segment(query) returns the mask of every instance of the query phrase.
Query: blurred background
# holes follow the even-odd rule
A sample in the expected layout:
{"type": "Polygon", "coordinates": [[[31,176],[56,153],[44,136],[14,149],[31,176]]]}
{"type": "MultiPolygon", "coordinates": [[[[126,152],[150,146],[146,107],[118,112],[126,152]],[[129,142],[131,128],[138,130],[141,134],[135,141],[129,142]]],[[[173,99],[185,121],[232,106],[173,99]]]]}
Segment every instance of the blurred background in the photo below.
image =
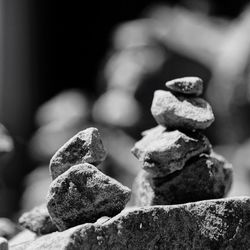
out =
{"type": "Polygon", "coordinates": [[[7,217],[16,220],[21,213],[43,203],[51,180],[49,176],[48,166],[50,158],[60,146],[81,129],[95,125],[100,131],[109,154],[103,166],[103,171],[131,187],[134,179],[140,167],[138,162],[129,152],[136,140],[140,139],[141,132],[156,125],[149,110],[155,89],[164,89],[165,81],[184,76],[200,76],[204,81],[205,90],[203,96],[210,102],[215,114],[216,122],[205,132],[214,146],[215,151],[225,156],[235,167],[234,185],[229,195],[250,195],[250,6],[246,0],[232,1],[199,0],[165,1],[126,1],[90,3],[63,1],[58,2],[45,0],[41,1],[23,0],[0,0],[0,121],[3,125],[0,130],[0,211],[0,217],[7,217]]]}

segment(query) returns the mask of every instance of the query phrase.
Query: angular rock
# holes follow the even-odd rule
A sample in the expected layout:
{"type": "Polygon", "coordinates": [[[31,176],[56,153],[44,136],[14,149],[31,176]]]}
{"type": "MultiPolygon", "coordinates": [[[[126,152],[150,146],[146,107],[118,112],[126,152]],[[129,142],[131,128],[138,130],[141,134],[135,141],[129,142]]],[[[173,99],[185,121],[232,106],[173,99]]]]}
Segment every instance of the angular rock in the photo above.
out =
{"type": "Polygon", "coordinates": [[[210,155],[203,154],[194,159],[191,159],[183,169],[172,174],[164,178],[154,178],[148,173],[142,170],[136,178],[133,188],[133,193],[135,202],[137,206],[160,205],[165,205],[178,204],[195,201],[222,198],[228,193],[232,183],[232,167],[224,158],[213,153],[210,155]]]}
{"type": "Polygon", "coordinates": [[[192,250],[199,249],[232,249],[241,250],[250,248],[250,228],[249,224],[250,218],[250,197],[236,197],[226,199],[210,200],[171,206],[154,206],[130,209],[122,212],[115,217],[103,224],[86,224],[71,228],[63,232],[57,232],[41,237],[34,241],[11,248],[14,250],[19,250],[23,249],[27,250],[50,249],[56,250],[63,249],[73,250],[80,249],[84,250],[95,249],[101,249],[105,250],[114,249],[133,249],[137,250],[152,249],[188,249],[192,250]]]}
{"type": "Polygon", "coordinates": [[[213,112],[210,105],[204,100],[200,98],[194,97],[175,96],[175,95],[168,91],[160,90],[155,91],[153,100],[151,108],[151,112],[158,124],[165,126],[172,129],[187,129],[191,130],[204,129],[208,128],[214,120],[213,112]]]}
{"type": "Polygon", "coordinates": [[[130,189],[124,186],[115,180],[105,175],[92,165],[86,163],[84,164],[80,164],[72,167],[53,181],[50,186],[47,198],[47,207],[52,220],[61,231],[66,229],[83,223],[92,222],[103,216],[113,216],[119,213],[124,208],[130,197],[131,191],[130,189]]]}
{"type": "Polygon", "coordinates": [[[1,237],[0,238],[0,250],[8,250],[9,249],[8,244],[8,242],[5,238],[1,237]]]}
{"type": "Polygon", "coordinates": [[[198,96],[202,94],[203,90],[203,82],[201,78],[197,77],[182,77],[184,78],[180,78],[176,79],[166,82],[166,87],[171,91],[183,94],[190,95],[194,95],[198,96]]]}
{"type": "Polygon", "coordinates": [[[50,217],[45,203],[40,206],[36,207],[30,211],[23,214],[19,219],[19,224],[25,228],[29,229],[30,230],[38,235],[42,235],[54,232],[58,230],[54,223],[52,221],[50,217]]]}
{"type": "Polygon", "coordinates": [[[210,152],[211,145],[206,137],[200,133],[190,133],[187,135],[177,130],[168,132],[167,131],[163,131],[163,127],[159,126],[147,132],[145,136],[139,141],[135,145],[131,151],[143,164],[143,168],[154,176],[165,176],[183,168],[185,164],[189,159],[198,155],[205,152],[210,152]]]}
{"type": "Polygon", "coordinates": [[[91,127],[80,132],[73,137],[60,148],[55,154],[52,158],[50,162],[50,173],[53,180],[67,170],[72,166],[83,163],[88,163],[92,164],[96,166],[100,164],[104,160],[106,156],[106,152],[102,143],[98,129],[91,127]]]}

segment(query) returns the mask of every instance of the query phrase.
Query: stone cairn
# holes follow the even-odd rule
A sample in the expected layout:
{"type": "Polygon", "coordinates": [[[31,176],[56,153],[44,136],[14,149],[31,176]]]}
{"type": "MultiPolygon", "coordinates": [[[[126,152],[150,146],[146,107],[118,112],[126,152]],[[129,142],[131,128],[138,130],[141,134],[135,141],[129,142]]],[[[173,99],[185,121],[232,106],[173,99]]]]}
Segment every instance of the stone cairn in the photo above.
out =
{"type": "Polygon", "coordinates": [[[203,99],[199,97],[202,93],[203,89],[203,83],[201,79],[197,77],[185,77],[170,81],[165,84],[168,90],[159,90],[155,91],[151,108],[151,112],[156,121],[160,125],[142,133],[143,138],[135,144],[132,153],[142,162],[143,168],[138,175],[135,181],[134,188],[134,192],[136,205],[143,206],[149,205],[178,204],[202,200],[221,198],[225,196],[230,188],[232,181],[232,167],[223,157],[216,154],[212,151],[212,147],[209,141],[202,132],[211,125],[214,120],[214,116],[210,105],[203,99]]]}
{"type": "Polygon", "coordinates": [[[208,139],[200,132],[210,126],[214,119],[212,109],[206,101],[198,97],[202,92],[202,80],[196,77],[175,79],[167,83],[167,87],[170,91],[159,90],[155,92],[152,108],[152,113],[159,124],[156,128],[143,132],[143,139],[136,143],[132,151],[138,159],[142,162],[143,168],[135,180],[134,188],[136,207],[124,209],[132,191],[113,179],[105,175],[98,169],[106,154],[97,129],[90,128],[80,132],[72,138],[58,150],[52,158],[50,164],[50,172],[53,180],[49,188],[47,203],[26,213],[19,219],[19,223],[36,234],[35,238],[18,243],[14,239],[10,243],[10,249],[16,250],[65,249],[71,250],[80,249],[101,249],[105,250],[116,249],[132,249],[139,250],[150,249],[250,249],[250,197],[237,197],[217,199],[226,195],[232,183],[232,166],[220,156],[214,153],[208,139]]]}
{"type": "Polygon", "coordinates": [[[102,173],[98,168],[104,160],[106,156],[106,152],[97,129],[95,128],[89,128],[78,133],[67,142],[55,153],[50,162],[49,170],[53,180],[49,188],[47,199],[47,203],[35,208],[31,211],[24,214],[20,217],[19,222],[22,226],[34,232],[39,235],[47,234],[58,230],[62,231],[80,224],[95,222],[100,218],[104,216],[111,217],[117,214],[123,209],[130,198],[131,190],[124,186],[117,181],[102,173]]]}

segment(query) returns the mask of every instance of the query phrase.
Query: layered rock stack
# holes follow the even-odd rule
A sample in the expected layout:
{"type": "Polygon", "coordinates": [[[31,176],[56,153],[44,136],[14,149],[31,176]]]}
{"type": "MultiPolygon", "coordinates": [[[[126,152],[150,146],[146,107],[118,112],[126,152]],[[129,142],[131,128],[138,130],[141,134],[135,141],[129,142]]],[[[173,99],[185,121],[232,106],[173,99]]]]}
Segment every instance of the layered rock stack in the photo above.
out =
{"type": "Polygon", "coordinates": [[[213,152],[210,142],[202,132],[211,125],[214,120],[213,112],[210,105],[203,99],[199,97],[202,93],[203,89],[203,83],[201,79],[197,77],[185,77],[170,81],[166,83],[167,90],[159,90],[155,91],[151,109],[152,114],[158,124],[158,126],[142,133],[143,138],[135,144],[132,152],[142,163],[143,168],[135,180],[134,189],[135,199],[136,205],[144,206],[149,205],[178,204],[202,200],[221,198],[225,196],[230,188],[232,181],[232,167],[223,157],[218,155],[213,152]]]}
{"type": "Polygon", "coordinates": [[[78,133],[67,142],[55,153],[50,162],[49,170],[53,180],[49,188],[47,199],[47,203],[35,208],[31,211],[26,213],[19,219],[19,223],[24,227],[34,232],[38,235],[47,234],[58,230],[62,231],[75,226],[86,223],[95,222],[100,218],[104,216],[112,217],[120,212],[124,208],[130,197],[131,192],[130,189],[124,186],[117,181],[102,173],[98,168],[100,164],[106,158],[106,153],[97,128],[89,128],[78,133]]]}

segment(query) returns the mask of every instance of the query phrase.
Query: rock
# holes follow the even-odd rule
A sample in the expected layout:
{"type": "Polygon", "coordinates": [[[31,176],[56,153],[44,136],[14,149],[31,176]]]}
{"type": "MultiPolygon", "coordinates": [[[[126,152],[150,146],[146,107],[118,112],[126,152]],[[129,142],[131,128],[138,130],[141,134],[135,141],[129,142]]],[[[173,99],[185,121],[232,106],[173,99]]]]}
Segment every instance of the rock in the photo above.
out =
{"type": "Polygon", "coordinates": [[[98,129],[91,127],[80,132],[73,137],[60,148],[55,154],[52,158],[50,162],[50,173],[53,180],[67,170],[72,166],[83,163],[88,163],[92,164],[96,166],[100,164],[104,160],[106,156],[106,152],[102,143],[98,129]]]}
{"type": "Polygon", "coordinates": [[[38,235],[41,235],[51,233],[57,231],[57,227],[55,225],[52,221],[50,217],[45,203],[40,206],[36,207],[30,211],[23,214],[19,219],[19,224],[25,228],[29,229],[30,230],[38,235]]]}
{"type": "Polygon", "coordinates": [[[228,193],[232,183],[232,166],[222,157],[215,154],[208,155],[203,154],[196,158],[190,160],[183,169],[172,174],[164,178],[154,178],[148,173],[142,170],[136,178],[133,189],[133,193],[136,205],[140,206],[157,205],[165,205],[178,204],[195,201],[222,198],[228,193]]]}
{"type": "Polygon", "coordinates": [[[0,238],[0,250],[8,250],[9,249],[8,244],[8,242],[5,238],[1,237],[0,238]]]}
{"type": "Polygon", "coordinates": [[[204,152],[210,152],[211,146],[207,138],[203,135],[199,133],[190,133],[187,135],[177,130],[168,132],[163,132],[162,127],[156,127],[155,129],[148,132],[146,134],[142,139],[135,144],[131,151],[143,164],[143,168],[150,173],[155,176],[165,176],[183,168],[186,162],[191,158],[200,154],[204,152]]]}
{"type": "Polygon", "coordinates": [[[155,91],[153,100],[151,108],[151,112],[158,124],[174,129],[187,129],[191,130],[204,129],[208,128],[214,120],[214,116],[210,105],[204,100],[200,98],[195,97],[191,97],[187,98],[183,96],[176,96],[168,91],[160,90],[155,91]]]}
{"type": "Polygon", "coordinates": [[[183,94],[190,95],[194,95],[198,96],[202,94],[203,90],[203,82],[201,78],[197,77],[182,77],[184,78],[180,78],[176,79],[166,82],[166,87],[171,91],[183,94]]]}
{"type": "Polygon", "coordinates": [[[53,181],[50,186],[47,198],[47,207],[52,220],[61,231],[73,226],[89,222],[93,222],[103,216],[113,216],[119,213],[124,208],[130,197],[131,191],[130,189],[124,186],[115,180],[105,175],[92,165],[86,163],[84,164],[80,164],[72,167],[53,181]]]}
{"type": "Polygon", "coordinates": [[[0,237],[3,237],[7,239],[11,239],[14,236],[20,231],[15,223],[13,223],[10,219],[2,217],[1,219],[0,217],[0,237]]]}
{"type": "Polygon", "coordinates": [[[103,224],[86,224],[71,228],[63,232],[57,232],[39,238],[33,242],[27,243],[21,246],[14,247],[13,250],[18,250],[23,249],[30,250],[51,249],[55,250],[60,249],[68,249],[73,250],[80,249],[84,250],[95,249],[101,249],[105,250],[114,249],[133,249],[138,250],[143,249],[206,249],[232,249],[241,250],[250,248],[250,228],[249,224],[250,218],[250,197],[235,197],[226,199],[210,200],[171,206],[155,206],[136,208],[124,211],[115,217],[103,224]]]}

